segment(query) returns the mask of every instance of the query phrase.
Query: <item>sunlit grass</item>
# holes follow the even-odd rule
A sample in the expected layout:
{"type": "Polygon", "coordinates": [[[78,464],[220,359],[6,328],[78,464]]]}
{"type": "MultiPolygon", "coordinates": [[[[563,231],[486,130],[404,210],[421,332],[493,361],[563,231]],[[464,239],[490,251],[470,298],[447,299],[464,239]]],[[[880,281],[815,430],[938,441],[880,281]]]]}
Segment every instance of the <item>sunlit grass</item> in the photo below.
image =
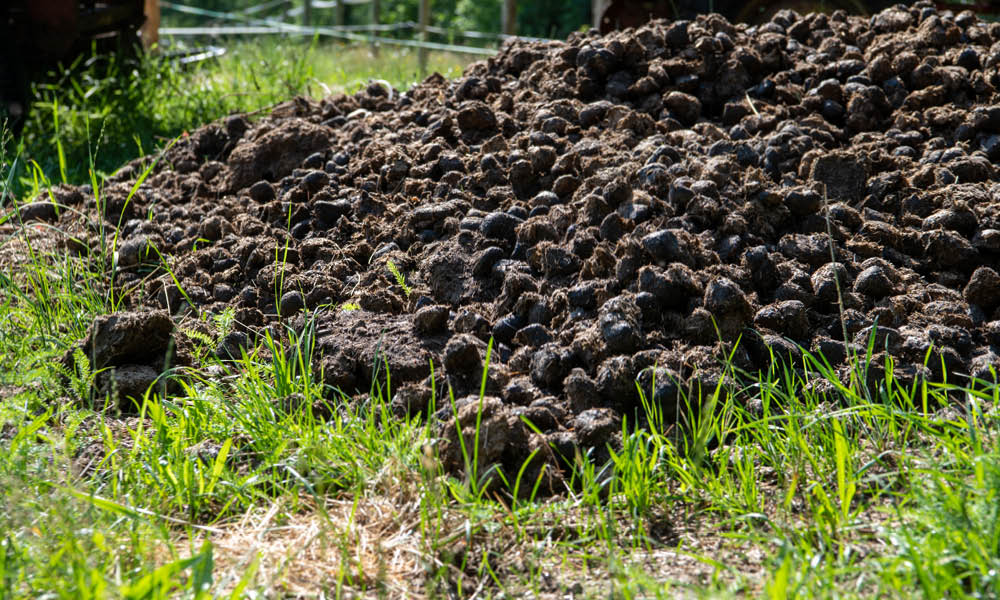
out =
{"type": "MultiPolygon", "coordinates": [[[[353,93],[373,79],[385,80],[398,89],[406,89],[423,79],[415,49],[383,46],[376,57],[369,46],[350,46],[321,40],[275,37],[251,42],[238,40],[205,41],[226,49],[224,56],[181,67],[169,57],[171,52],[134,59],[97,58],[72,64],[64,73],[54,73],[35,85],[36,101],[23,134],[19,165],[13,178],[13,192],[18,198],[30,190],[35,165],[50,182],[90,183],[89,169],[92,165],[99,174],[108,174],[132,159],[154,151],[186,131],[231,113],[259,111],[298,95],[320,98],[331,93],[353,93]]],[[[430,51],[427,71],[455,77],[475,56],[430,51]]]]}

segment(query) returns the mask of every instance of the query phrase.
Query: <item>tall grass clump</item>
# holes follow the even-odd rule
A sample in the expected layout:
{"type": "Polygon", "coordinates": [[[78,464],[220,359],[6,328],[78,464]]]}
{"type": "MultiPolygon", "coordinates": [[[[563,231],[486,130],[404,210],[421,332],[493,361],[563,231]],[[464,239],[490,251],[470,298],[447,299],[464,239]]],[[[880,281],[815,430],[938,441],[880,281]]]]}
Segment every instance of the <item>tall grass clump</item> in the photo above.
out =
{"type": "MultiPolygon", "coordinates": [[[[422,79],[415,52],[408,49],[385,49],[375,61],[369,49],[310,39],[268,38],[251,41],[203,40],[226,49],[222,57],[185,65],[175,57],[185,47],[168,39],[161,53],[83,56],[52,71],[33,85],[35,101],[20,141],[21,155],[12,190],[20,198],[30,191],[33,165],[53,183],[88,184],[91,161],[98,176],[108,175],[130,160],[154,151],[186,132],[231,113],[255,113],[297,96],[320,97],[339,92],[352,93],[373,79],[385,80],[402,90],[422,79]]],[[[449,76],[457,75],[472,57],[443,53],[432,53],[430,67],[449,76]]]]}

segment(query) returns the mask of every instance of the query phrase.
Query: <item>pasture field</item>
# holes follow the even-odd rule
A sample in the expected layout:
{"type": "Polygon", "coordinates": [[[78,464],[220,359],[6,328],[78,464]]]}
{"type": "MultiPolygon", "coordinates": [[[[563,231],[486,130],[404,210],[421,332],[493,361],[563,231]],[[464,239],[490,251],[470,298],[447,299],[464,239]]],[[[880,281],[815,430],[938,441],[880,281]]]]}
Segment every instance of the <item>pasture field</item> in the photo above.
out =
{"type": "MultiPolygon", "coordinates": [[[[854,376],[844,382],[820,355],[803,352],[797,365],[778,359],[756,373],[725,362],[719,386],[685,398],[676,420],[669,420],[641,387],[644,428],[622,421],[619,447],[608,450],[605,463],[571,455],[564,490],[544,497],[522,471],[498,483],[496,471],[478,472],[475,445],[463,449],[466,475],[455,475],[442,466],[440,420],[394,413],[390,381],[376,381],[364,399],[332,393],[315,369],[316,332],[291,328],[258,338],[235,357],[222,359],[213,350],[234,329],[232,312],[188,315],[194,324],[180,331],[194,358],[174,371],[176,386],[153,386],[124,411],[114,395],[94,393],[102,377],[74,347],[94,320],[127,305],[116,285],[116,234],[108,230],[87,252],[68,252],[46,224],[20,221],[17,208],[63,182],[100,191],[121,164],[163,148],[209,121],[240,111],[265,116],[270,106],[300,94],[316,98],[383,79],[403,90],[418,80],[414,55],[384,48],[376,62],[367,50],[274,40],[267,45],[233,44],[223,59],[186,68],[151,58],[137,65],[101,63],[39,85],[39,98],[21,144],[8,139],[2,147],[0,218],[0,598],[512,598],[839,597],[986,598],[1000,596],[1000,387],[994,378],[971,387],[897,380],[879,359],[874,334],[849,364],[854,376]]],[[[464,58],[432,54],[432,67],[450,78],[460,75],[464,58]]],[[[438,388],[429,402],[447,417],[456,400],[438,388]]],[[[394,272],[384,285],[407,287],[405,274],[394,272]]]]}

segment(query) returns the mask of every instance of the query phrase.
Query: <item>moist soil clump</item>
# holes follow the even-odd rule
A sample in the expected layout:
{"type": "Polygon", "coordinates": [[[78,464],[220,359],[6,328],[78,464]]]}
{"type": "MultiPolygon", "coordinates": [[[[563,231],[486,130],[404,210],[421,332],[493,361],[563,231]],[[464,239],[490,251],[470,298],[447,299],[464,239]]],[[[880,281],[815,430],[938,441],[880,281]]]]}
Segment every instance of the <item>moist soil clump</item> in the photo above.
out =
{"type": "MultiPolygon", "coordinates": [[[[510,467],[537,447],[573,456],[573,446],[602,448],[640,408],[637,379],[673,418],[686,413],[681,394],[720,382],[723,358],[750,373],[769,368],[773,357],[801,367],[801,349],[820,351],[846,382],[848,356],[873,342],[875,364],[892,357],[897,380],[987,377],[1000,360],[1000,193],[994,161],[1000,158],[1000,25],[920,4],[888,9],[870,18],[781,11],[761,26],[734,25],[716,14],[608,34],[575,33],[566,42],[512,42],[453,82],[434,74],[405,94],[374,84],[352,95],[288,101],[257,122],[235,115],[195,131],[167,150],[129,201],[128,194],[150,159],[137,161],[118,172],[100,194],[105,229],[119,227],[118,288],[135,290],[126,301],[132,311],[234,311],[238,329],[220,345],[219,355],[234,356],[265,329],[311,326],[316,334],[316,361],[328,383],[349,396],[369,393],[372,377],[389,368],[398,413],[427,413],[432,382],[440,400],[450,385],[461,406],[444,433],[468,435],[470,404],[478,399],[488,339],[493,338],[483,418],[492,433],[479,457],[510,467]]],[[[78,216],[97,212],[92,189],[55,189],[56,200],[81,210],[48,211],[43,204],[24,204],[21,218],[54,221],[77,240],[66,243],[73,252],[96,246],[97,225],[78,216]]],[[[458,463],[452,438],[444,456],[458,463]]]]}

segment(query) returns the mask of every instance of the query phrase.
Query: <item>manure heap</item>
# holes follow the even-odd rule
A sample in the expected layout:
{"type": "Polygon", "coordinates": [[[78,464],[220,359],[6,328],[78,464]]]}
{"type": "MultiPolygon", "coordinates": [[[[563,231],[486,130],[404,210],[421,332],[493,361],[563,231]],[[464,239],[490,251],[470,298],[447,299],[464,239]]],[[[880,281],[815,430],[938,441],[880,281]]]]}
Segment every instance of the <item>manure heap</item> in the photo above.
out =
{"type": "MultiPolygon", "coordinates": [[[[493,432],[479,459],[514,472],[532,448],[572,455],[573,445],[599,448],[641,410],[635,382],[674,420],[680,394],[710,394],[723,375],[722,360],[751,375],[783,360],[816,387],[825,383],[803,369],[802,349],[821,354],[846,382],[848,355],[874,342],[867,386],[877,390],[891,355],[898,382],[985,379],[1000,362],[1000,193],[994,161],[1000,157],[1000,25],[918,4],[865,17],[780,12],[761,26],[734,25],[716,14],[609,34],[575,33],[565,42],[512,42],[453,82],[434,75],[404,94],[375,83],[353,95],[289,101],[256,122],[236,115],[195,131],[168,150],[128,204],[124,199],[149,159],[127,166],[102,190],[107,229],[120,226],[118,288],[136,288],[118,325],[103,317],[94,330],[131,324],[162,329],[164,314],[234,309],[238,328],[216,350],[226,357],[261,333],[311,325],[316,341],[314,362],[328,384],[351,396],[369,393],[375,364],[391,373],[394,407],[400,414],[427,411],[432,359],[439,407],[450,414],[444,389],[453,388],[464,424],[473,423],[488,339],[494,339],[482,419],[493,432]],[[167,258],[174,276],[157,270],[153,246],[167,258]],[[541,433],[526,429],[519,417],[526,416],[541,433]]],[[[59,227],[80,237],[70,248],[98,247],[96,228],[72,211],[61,211],[59,227]]],[[[55,189],[59,201],[96,215],[89,188],[55,189]]],[[[135,360],[108,350],[103,366],[135,360]]],[[[445,461],[460,462],[453,443],[445,443],[445,461]]]]}

